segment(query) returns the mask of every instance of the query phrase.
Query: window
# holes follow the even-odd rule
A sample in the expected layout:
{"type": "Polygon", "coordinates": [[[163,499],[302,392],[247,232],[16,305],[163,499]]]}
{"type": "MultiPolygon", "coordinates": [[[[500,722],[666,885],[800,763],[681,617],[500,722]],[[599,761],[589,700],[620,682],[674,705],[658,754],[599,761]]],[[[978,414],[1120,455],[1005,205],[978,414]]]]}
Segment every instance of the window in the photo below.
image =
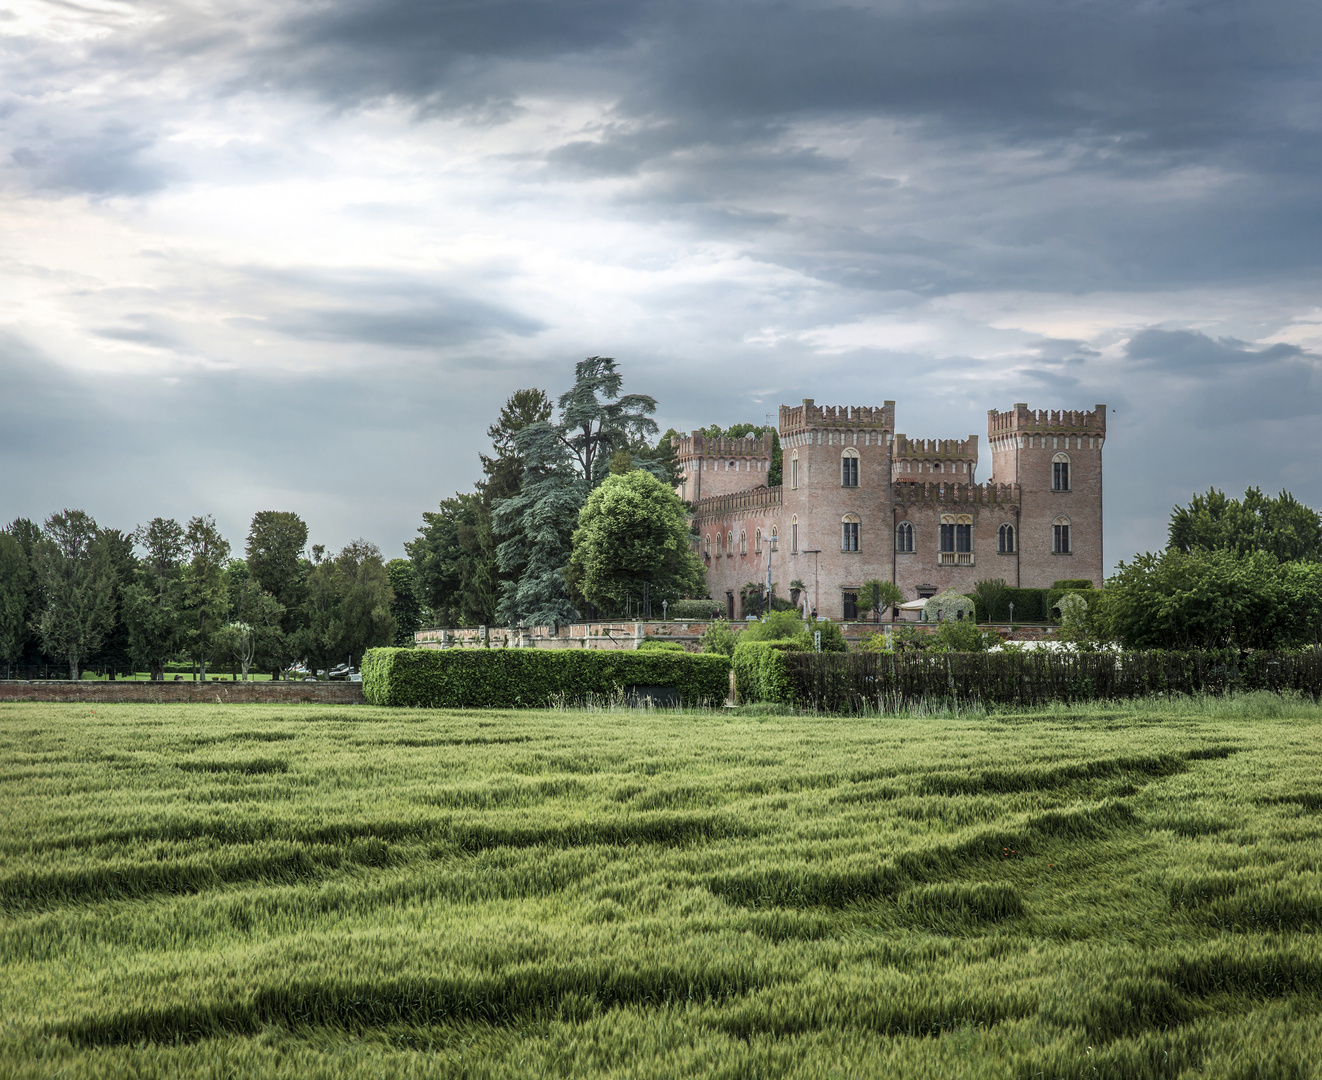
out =
{"type": "Polygon", "coordinates": [[[711,537],[709,533],[704,536],[704,556],[710,557],[711,553],[711,537]]]}
{"type": "Polygon", "coordinates": [[[1072,550],[1071,546],[1070,521],[1068,517],[1060,516],[1053,523],[1053,554],[1070,554],[1072,550]]]}
{"type": "Polygon", "coordinates": [[[771,549],[774,552],[778,550],[778,530],[776,526],[773,526],[770,539],[771,549]]]}
{"type": "Polygon", "coordinates": [[[747,544],[746,531],[741,529],[739,547],[740,554],[744,556],[747,552],[747,544]]]}
{"type": "Polygon", "coordinates": [[[859,519],[856,515],[848,514],[842,520],[842,551],[849,552],[859,552],[859,519]]]}
{"type": "Polygon", "coordinates": [[[847,487],[853,487],[858,486],[858,467],[859,461],[857,451],[851,448],[844,451],[841,460],[841,485],[847,487]]]}
{"type": "Polygon", "coordinates": [[[847,621],[854,621],[858,619],[857,604],[857,593],[853,591],[844,591],[842,594],[843,619],[847,621]]]}
{"type": "Polygon", "coordinates": [[[799,463],[797,450],[792,452],[791,463],[791,489],[797,489],[799,485],[799,463]]]}
{"type": "Polygon", "coordinates": [[[755,553],[759,555],[762,551],[762,530],[759,528],[755,530],[755,553]]]}
{"type": "Polygon", "coordinates": [[[956,523],[953,515],[942,515],[940,525],[940,545],[939,549],[941,553],[953,553],[955,549],[955,533],[956,523]]]}
{"type": "Polygon", "coordinates": [[[957,553],[968,553],[972,552],[971,540],[972,518],[966,515],[961,515],[956,519],[955,534],[955,549],[957,553]]]}
{"type": "Polygon", "coordinates": [[[896,528],[896,552],[901,553],[912,553],[914,549],[914,533],[912,524],[908,522],[901,522],[896,528]]]}
{"type": "Polygon", "coordinates": [[[716,554],[717,558],[721,557],[723,553],[723,534],[718,533],[716,537],[716,554]]]}
{"type": "Polygon", "coordinates": [[[799,549],[798,538],[798,526],[797,515],[792,518],[791,529],[791,554],[797,554],[799,549]]]}
{"type": "Polygon", "coordinates": [[[1052,491],[1070,491],[1070,460],[1067,454],[1059,453],[1053,457],[1052,468],[1052,491]]]}
{"type": "Polygon", "coordinates": [[[1007,523],[1000,526],[998,537],[998,553],[1005,554],[1015,553],[1015,530],[1013,525],[1007,523]]]}
{"type": "Polygon", "coordinates": [[[734,547],[734,543],[733,532],[729,531],[726,535],[726,546],[727,556],[731,557],[735,554],[734,547]]]}

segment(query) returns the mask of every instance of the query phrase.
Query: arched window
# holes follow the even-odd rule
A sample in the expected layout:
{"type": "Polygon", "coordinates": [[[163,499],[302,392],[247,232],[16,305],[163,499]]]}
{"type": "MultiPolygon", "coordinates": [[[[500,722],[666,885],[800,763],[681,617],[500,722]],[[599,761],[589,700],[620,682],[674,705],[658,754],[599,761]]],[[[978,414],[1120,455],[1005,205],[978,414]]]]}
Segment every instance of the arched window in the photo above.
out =
{"type": "Polygon", "coordinates": [[[1007,554],[1014,553],[1015,549],[1015,530],[1012,524],[1007,523],[1000,526],[998,534],[998,553],[1007,554]]]}
{"type": "Polygon", "coordinates": [[[726,533],[726,544],[727,556],[731,557],[735,554],[733,533],[732,530],[726,533]]]}
{"type": "Polygon", "coordinates": [[[955,535],[956,521],[954,515],[942,515],[940,519],[940,543],[939,552],[944,553],[953,553],[955,549],[955,535]]]}
{"type": "Polygon", "coordinates": [[[791,528],[791,554],[797,554],[799,549],[798,540],[798,524],[797,515],[792,517],[791,528]]]}
{"type": "Polygon", "coordinates": [[[791,489],[797,489],[799,485],[799,465],[798,450],[793,450],[791,457],[791,489]]]}
{"type": "Polygon", "coordinates": [[[860,550],[859,538],[860,521],[857,515],[847,514],[842,519],[842,551],[849,552],[856,552],[860,550]]]}
{"type": "Polygon", "coordinates": [[[957,553],[972,553],[971,537],[972,517],[968,515],[960,515],[956,518],[955,535],[955,549],[957,553]]]}
{"type": "Polygon", "coordinates": [[[778,527],[773,526],[771,531],[770,538],[771,550],[774,552],[778,550],[778,527]]]}
{"type": "Polygon", "coordinates": [[[755,554],[761,554],[762,550],[762,531],[760,527],[755,530],[755,554]]]}
{"type": "Polygon", "coordinates": [[[739,550],[741,555],[745,555],[747,552],[747,543],[746,530],[741,529],[740,535],[739,550]]]}
{"type": "Polygon", "coordinates": [[[1063,516],[1058,516],[1053,523],[1053,554],[1068,554],[1072,552],[1070,518],[1063,516]]]}
{"type": "Polygon", "coordinates": [[[914,532],[912,524],[906,521],[899,523],[896,529],[896,553],[912,553],[914,549],[914,532]]]}
{"type": "Polygon", "coordinates": [[[716,536],[716,555],[719,559],[723,554],[724,549],[723,540],[723,534],[718,532],[716,536]]]}
{"type": "Polygon", "coordinates": [[[1058,453],[1053,457],[1052,466],[1052,491],[1070,491],[1070,459],[1068,455],[1063,453],[1058,453]]]}
{"type": "Polygon", "coordinates": [[[704,539],[704,555],[710,558],[711,550],[711,538],[710,534],[705,534],[704,539]]]}
{"type": "Polygon", "coordinates": [[[858,473],[859,457],[857,451],[851,447],[843,451],[841,458],[841,485],[847,487],[859,486],[858,473]]]}

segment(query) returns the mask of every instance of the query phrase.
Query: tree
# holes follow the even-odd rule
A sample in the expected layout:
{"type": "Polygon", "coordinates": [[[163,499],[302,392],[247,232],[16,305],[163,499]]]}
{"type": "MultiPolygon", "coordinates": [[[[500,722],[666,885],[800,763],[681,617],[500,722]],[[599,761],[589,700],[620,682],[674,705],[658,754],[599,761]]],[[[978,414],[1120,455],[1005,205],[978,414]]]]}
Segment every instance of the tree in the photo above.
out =
{"type": "Polygon", "coordinates": [[[880,612],[884,608],[893,609],[903,602],[903,592],[892,582],[881,579],[872,579],[865,582],[858,592],[857,599],[858,605],[864,609],[873,611],[876,615],[876,621],[881,622],[880,612]]]}
{"type": "Polygon", "coordinates": [[[610,455],[656,433],[658,427],[650,417],[657,402],[647,395],[620,395],[623,380],[611,358],[592,356],[576,365],[574,386],[558,399],[559,420],[530,423],[512,436],[525,464],[520,492],[493,505],[493,522],[498,532],[507,537],[498,547],[498,565],[502,573],[518,579],[504,581],[496,617],[506,623],[554,624],[572,621],[577,615],[564,574],[572,553],[572,535],[578,524],[578,514],[591,492],[607,475],[610,455]]]}
{"type": "Polygon", "coordinates": [[[96,550],[95,557],[106,568],[112,579],[112,601],[114,613],[112,622],[99,647],[88,656],[85,666],[108,672],[109,679],[114,679],[116,672],[131,673],[135,666],[127,607],[128,595],[136,580],[137,566],[133,536],[114,529],[104,528],[99,531],[94,544],[96,550]]]}
{"type": "Polygon", "coordinates": [[[411,648],[414,643],[414,635],[423,623],[422,606],[417,597],[416,576],[412,563],[408,560],[397,558],[389,561],[386,566],[389,583],[394,596],[390,609],[396,625],[395,645],[411,648]]]}
{"type": "Polygon", "coordinates": [[[307,524],[294,512],[260,511],[252,518],[245,548],[247,570],[263,589],[286,609],[281,628],[287,633],[293,632],[298,626],[308,566],[303,558],[308,536],[307,524]]]}
{"type": "Polygon", "coordinates": [[[220,534],[213,517],[204,515],[191,518],[183,537],[183,549],[189,560],[181,566],[178,579],[179,601],[183,644],[199,665],[201,679],[205,682],[208,661],[215,646],[214,635],[228,622],[229,598],[225,570],[230,552],[230,545],[220,534]]]}
{"type": "Polygon", "coordinates": [[[705,571],[689,545],[689,528],[682,503],[664,483],[643,470],[634,470],[621,475],[609,476],[590,496],[580,512],[566,577],[584,599],[597,606],[619,609],[627,598],[641,600],[645,582],[655,604],[705,588],[705,571]]]}
{"type": "Polygon", "coordinates": [[[984,622],[996,622],[1008,620],[1008,608],[1010,593],[1005,580],[1000,578],[980,580],[975,584],[972,594],[976,602],[975,615],[980,614],[984,622]]]}
{"type": "Polygon", "coordinates": [[[1256,551],[1267,552],[1280,561],[1322,560],[1322,515],[1297,501],[1289,492],[1283,491],[1274,499],[1266,496],[1256,487],[1247,488],[1242,501],[1228,498],[1219,489],[1211,488],[1206,494],[1193,496],[1188,507],[1175,507],[1171,515],[1168,534],[1170,547],[1180,552],[1228,550],[1243,554],[1256,551]]]}
{"type": "Polygon", "coordinates": [[[245,683],[253,666],[279,665],[283,658],[284,636],[282,630],[283,607],[251,577],[244,577],[238,587],[237,593],[231,593],[231,620],[217,632],[216,652],[233,662],[245,683]]]}
{"type": "Polygon", "coordinates": [[[82,511],[65,509],[47,519],[35,549],[35,567],[41,590],[42,606],[34,628],[46,652],[67,661],[71,680],[78,681],[82,662],[100,646],[114,619],[114,583],[112,570],[97,547],[98,529],[95,520],[82,511]]]}
{"type": "Polygon", "coordinates": [[[368,541],[360,540],[348,545],[334,557],[319,561],[308,578],[308,624],[302,634],[305,656],[312,671],[328,670],[340,663],[360,664],[363,653],[371,647],[393,644],[396,624],[389,610],[394,597],[379,549],[368,541]]]}
{"type": "Polygon", "coordinates": [[[178,649],[181,635],[180,595],[178,581],[180,567],[184,554],[184,530],[175,520],[158,517],[135,531],[134,538],[145,554],[138,562],[136,578],[123,591],[131,654],[136,662],[146,666],[153,682],[164,679],[164,665],[178,649]]]}
{"type": "Polygon", "coordinates": [[[0,659],[4,660],[7,667],[15,663],[21,654],[28,637],[27,615],[29,594],[31,590],[32,573],[27,556],[18,540],[7,531],[0,531],[0,659]]]}
{"type": "Polygon", "coordinates": [[[1294,606],[1302,599],[1291,595],[1290,581],[1305,583],[1309,580],[1265,551],[1197,550],[1186,552],[1169,549],[1159,554],[1144,553],[1127,564],[1122,561],[1106,587],[1105,630],[1131,648],[1197,649],[1202,648],[1269,648],[1296,643],[1316,631],[1316,621],[1310,627],[1294,606]]]}

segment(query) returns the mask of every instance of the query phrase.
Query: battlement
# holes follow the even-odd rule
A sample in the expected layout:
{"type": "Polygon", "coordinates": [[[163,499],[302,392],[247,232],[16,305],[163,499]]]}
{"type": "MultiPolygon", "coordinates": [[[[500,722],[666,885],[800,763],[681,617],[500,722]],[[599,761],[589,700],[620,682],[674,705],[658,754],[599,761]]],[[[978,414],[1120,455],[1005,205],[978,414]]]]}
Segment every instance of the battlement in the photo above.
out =
{"type": "Polygon", "coordinates": [[[1018,484],[983,483],[969,484],[932,482],[901,482],[892,485],[894,501],[899,506],[907,506],[927,504],[954,505],[1010,506],[1020,504],[1021,490],[1018,484]]]}
{"type": "Polygon", "coordinates": [[[773,487],[762,486],[742,491],[700,499],[692,505],[692,513],[695,520],[706,517],[742,510],[779,508],[782,504],[783,486],[777,485],[773,487]]]}
{"type": "Polygon", "coordinates": [[[938,457],[946,459],[977,461],[979,437],[975,434],[967,439],[911,439],[902,434],[897,434],[894,439],[892,450],[893,457],[897,460],[909,459],[914,460],[938,457]]]}
{"type": "Polygon", "coordinates": [[[1092,412],[1080,410],[1031,410],[1026,403],[1016,403],[1010,411],[1000,412],[993,409],[988,411],[988,438],[1017,433],[1050,434],[1086,434],[1096,436],[1104,436],[1106,429],[1106,404],[1097,404],[1092,412]]]}
{"type": "Polygon", "coordinates": [[[675,448],[677,458],[682,462],[688,459],[703,457],[742,460],[770,460],[772,453],[772,435],[759,436],[751,435],[733,438],[705,436],[701,431],[693,431],[689,436],[672,436],[672,444],[675,448]]]}
{"type": "Polygon", "coordinates": [[[781,406],[779,410],[778,430],[783,440],[787,436],[822,427],[856,429],[873,428],[888,432],[893,431],[895,402],[889,399],[880,407],[854,406],[817,406],[813,399],[803,399],[801,406],[781,406]]]}

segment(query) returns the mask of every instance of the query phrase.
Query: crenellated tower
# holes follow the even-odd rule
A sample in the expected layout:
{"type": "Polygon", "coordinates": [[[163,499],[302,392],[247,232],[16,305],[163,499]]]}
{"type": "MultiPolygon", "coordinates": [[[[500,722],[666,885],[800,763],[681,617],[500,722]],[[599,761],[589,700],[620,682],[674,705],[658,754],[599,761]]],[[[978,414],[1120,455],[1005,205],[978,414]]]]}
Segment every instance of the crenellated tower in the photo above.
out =
{"type": "Polygon", "coordinates": [[[693,431],[690,435],[672,437],[682,476],[675,494],[682,500],[691,502],[767,485],[772,456],[772,437],[750,435],[731,438],[706,436],[700,431],[693,431]]]}

